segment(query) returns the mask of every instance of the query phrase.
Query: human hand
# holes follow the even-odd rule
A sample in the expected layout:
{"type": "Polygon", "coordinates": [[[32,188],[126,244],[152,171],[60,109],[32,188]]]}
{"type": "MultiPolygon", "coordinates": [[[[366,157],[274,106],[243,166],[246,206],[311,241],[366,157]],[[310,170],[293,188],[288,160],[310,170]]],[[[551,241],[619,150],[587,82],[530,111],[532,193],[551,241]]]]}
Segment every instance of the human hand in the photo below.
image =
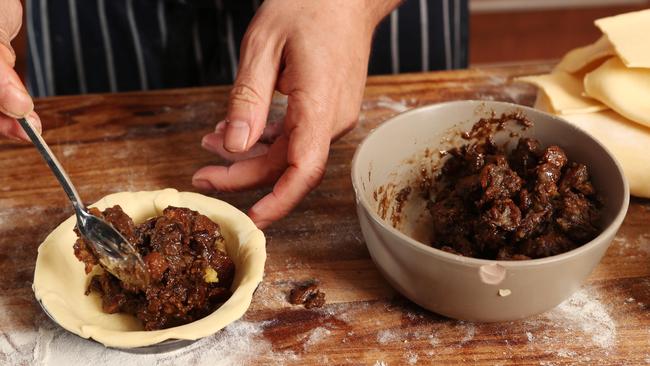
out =
{"type": "Polygon", "coordinates": [[[22,9],[19,0],[10,0],[0,3],[0,134],[13,139],[30,140],[15,119],[17,118],[26,117],[38,131],[42,130],[40,120],[33,110],[33,102],[20,79],[14,69],[15,61],[15,56],[11,50],[9,42],[14,38],[20,28],[22,16],[22,9]]]}
{"type": "Polygon", "coordinates": [[[399,2],[392,0],[367,1],[333,0],[306,1],[294,0],[266,0],[252,21],[242,42],[239,69],[230,97],[226,120],[218,123],[215,132],[204,137],[203,147],[230,160],[239,160],[229,166],[207,166],[196,172],[192,184],[201,189],[215,189],[223,191],[238,191],[276,182],[272,191],[250,208],[249,215],[259,228],[263,228],[286,215],[313,189],[319,184],[324,174],[330,143],[354,127],[357,120],[365,84],[372,33],[379,20],[399,2]],[[269,108],[274,89],[288,96],[288,105],[282,131],[272,144],[257,143],[265,129],[269,108]]]}

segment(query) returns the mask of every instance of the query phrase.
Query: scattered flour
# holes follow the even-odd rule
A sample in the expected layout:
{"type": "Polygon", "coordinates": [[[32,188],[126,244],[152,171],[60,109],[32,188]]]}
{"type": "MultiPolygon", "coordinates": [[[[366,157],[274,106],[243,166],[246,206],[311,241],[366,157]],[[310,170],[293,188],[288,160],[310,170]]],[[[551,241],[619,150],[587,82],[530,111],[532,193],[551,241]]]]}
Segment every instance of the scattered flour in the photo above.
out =
{"type": "Polygon", "coordinates": [[[508,78],[500,75],[493,75],[488,72],[485,74],[487,77],[487,81],[486,79],[487,84],[496,86],[500,86],[507,83],[508,82],[508,78]]]}
{"type": "Polygon", "coordinates": [[[616,341],[616,325],[606,309],[599,301],[591,296],[587,291],[583,289],[574,294],[572,297],[561,304],[547,315],[548,319],[560,323],[564,323],[568,331],[573,332],[578,331],[591,338],[593,344],[601,348],[606,349],[613,346],[616,341]]]}
{"type": "Polygon", "coordinates": [[[408,364],[413,365],[417,364],[418,360],[418,354],[412,351],[409,351],[406,355],[406,357],[408,364]]]}
{"type": "Polygon", "coordinates": [[[522,98],[527,96],[530,94],[529,87],[522,83],[512,83],[514,84],[505,85],[502,90],[505,95],[509,98],[515,103],[522,103],[522,98]]]}
{"type": "Polygon", "coordinates": [[[623,255],[629,258],[635,258],[639,256],[647,257],[650,252],[650,233],[640,233],[638,236],[629,238],[621,237],[615,237],[613,241],[613,249],[616,250],[618,255],[623,255]]]}
{"type": "Polygon", "coordinates": [[[539,364],[541,366],[555,366],[558,364],[548,361],[540,361],[539,364]]]}
{"type": "Polygon", "coordinates": [[[642,233],[638,235],[638,237],[633,242],[638,248],[639,249],[646,253],[650,253],[650,233],[642,233]]]}
{"type": "Polygon", "coordinates": [[[271,283],[264,281],[258,286],[255,295],[257,301],[253,302],[252,307],[254,309],[258,308],[271,309],[280,309],[290,307],[291,305],[287,300],[287,296],[291,289],[292,284],[288,282],[275,281],[271,283]]]}
{"type": "Polygon", "coordinates": [[[532,342],[534,339],[534,337],[532,333],[530,332],[526,332],[526,336],[528,340],[528,342],[532,342]]]}
{"type": "Polygon", "coordinates": [[[575,358],[577,355],[578,354],[574,351],[569,350],[565,349],[560,349],[556,351],[556,353],[559,357],[566,358],[575,358]]]}
{"type": "Polygon", "coordinates": [[[7,333],[0,331],[0,364],[13,365],[17,365],[30,364],[32,360],[32,356],[34,347],[34,340],[36,337],[36,332],[32,331],[18,331],[12,330],[11,333],[7,333]]]}
{"type": "Polygon", "coordinates": [[[304,343],[303,345],[305,349],[309,348],[309,347],[318,343],[319,343],[326,338],[331,334],[330,330],[324,327],[317,327],[311,331],[307,339],[304,343]]]}
{"type": "Polygon", "coordinates": [[[46,366],[67,365],[83,365],[102,366],[106,365],[139,366],[158,366],[174,364],[183,365],[237,365],[244,364],[253,357],[261,357],[271,364],[282,364],[288,360],[296,360],[296,355],[292,352],[273,353],[271,344],[260,336],[265,325],[265,322],[255,323],[239,320],[213,336],[198,341],[184,348],[172,352],[152,355],[138,355],[107,348],[97,343],[82,339],[54,325],[40,327],[33,355],[33,364],[46,366]]]}
{"type": "Polygon", "coordinates": [[[459,345],[463,345],[468,342],[472,340],[474,337],[476,332],[476,328],[474,324],[470,323],[463,322],[461,321],[458,326],[464,333],[463,337],[461,340],[459,345]]]}
{"type": "Polygon", "coordinates": [[[429,344],[433,346],[436,346],[440,344],[440,340],[435,336],[433,335],[429,335],[429,344]]]}
{"type": "MultiPolygon", "coordinates": [[[[586,287],[576,292],[573,296],[550,311],[538,317],[524,322],[527,329],[525,335],[528,342],[528,347],[547,357],[570,359],[572,363],[590,365],[594,358],[601,358],[611,353],[615,348],[617,340],[616,324],[607,309],[590,288],[586,287]],[[575,340],[569,349],[566,341],[567,335],[575,340]]],[[[553,365],[554,363],[548,360],[541,360],[539,365],[553,365]]]]}
{"type": "Polygon", "coordinates": [[[71,156],[76,153],[78,149],[78,145],[67,144],[62,147],[62,153],[63,157],[67,158],[71,156]]]}
{"type": "MultiPolygon", "coordinates": [[[[101,345],[74,336],[45,319],[19,327],[20,321],[12,310],[21,306],[20,302],[3,301],[0,296],[0,323],[11,324],[13,329],[23,329],[6,334],[0,331],[0,365],[80,365],[103,366],[108,365],[133,366],[182,364],[203,365],[233,365],[246,364],[254,358],[265,364],[291,364],[300,362],[300,351],[274,351],[272,345],[262,334],[272,323],[265,322],[238,321],[216,334],[177,351],[155,355],[137,355],[106,348],[101,345]]],[[[518,350],[516,339],[522,339],[530,350],[541,355],[540,363],[550,365],[556,359],[583,364],[591,364],[593,360],[600,359],[616,349],[617,335],[616,323],[594,290],[587,286],[552,311],[521,323],[526,327],[523,333],[518,329],[515,333],[507,323],[495,329],[502,339],[506,339],[503,359],[512,359],[518,350]],[[576,340],[574,345],[566,344],[567,334],[576,340]]],[[[457,353],[459,347],[468,347],[469,341],[482,342],[477,335],[484,328],[473,323],[460,321],[443,324],[434,321],[428,329],[405,327],[384,327],[375,335],[379,350],[384,345],[398,346],[403,349],[401,364],[415,364],[439,355],[457,353]],[[426,345],[423,349],[412,348],[411,341],[426,345]],[[453,343],[440,342],[443,336],[447,339],[454,339],[453,343]]],[[[326,323],[304,334],[302,350],[308,352],[317,345],[326,343],[335,331],[326,323]]],[[[322,314],[353,322],[359,312],[363,312],[368,305],[333,304],[322,310],[322,314]]],[[[408,323],[426,324],[427,320],[415,313],[405,312],[408,323]]],[[[263,293],[265,298],[271,297],[270,304],[280,304],[279,294],[263,293]]],[[[622,298],[615,302],[628,302],[629,298],[622,298]]],[[[376,365],[386,365],[385,361],[377,361],[376,365]]],[[[330,360],[319,359],[319,363],[326,363],[330,360]]],[[[637,299],[633,299],[630,304],[636,306],[637,299]]],[[[355,333],[348,329],[347,333],[350,337],[355,333]]]]}
{"type": "Polygon", "coordinates": [[[383,330],[377,333],[377,342],[383,345],[394,341],[398,339],[398,334],[390,330],[383,330]]]}
{"type": "Polygon", "coordinates": [[[489,101],[493,101],[497,100],[497,98],[496,96],[492,94],[481,93],[477,93],[475,94],[475,98],[476,100],[489,101]]]}
{"type": "Polygon", "coordinates": [[[399,101],[394,100],[386,96],[381,96],[376,103],[376,106],[394,111],[399,113],[412,109],[407,105],[408,101],[401,100],[399,101]]]}

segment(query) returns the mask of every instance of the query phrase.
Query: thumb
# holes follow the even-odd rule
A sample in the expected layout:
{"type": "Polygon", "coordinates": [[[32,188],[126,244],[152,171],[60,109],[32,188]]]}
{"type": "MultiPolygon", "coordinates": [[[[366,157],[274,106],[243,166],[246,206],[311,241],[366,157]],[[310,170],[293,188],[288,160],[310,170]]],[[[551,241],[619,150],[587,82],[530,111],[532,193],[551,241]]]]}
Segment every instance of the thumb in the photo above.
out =
{"type": "Polygon", "coordinates": [[[250,29],[242,42],[241,57],[238,74],[230,94],[224,136],[224,148],[229,151],[235,153],[247,151],[257,142],[263,132],[279,70],[281,49],[276,42],[270,42],[266,39],[255,39],[250,29]]]}

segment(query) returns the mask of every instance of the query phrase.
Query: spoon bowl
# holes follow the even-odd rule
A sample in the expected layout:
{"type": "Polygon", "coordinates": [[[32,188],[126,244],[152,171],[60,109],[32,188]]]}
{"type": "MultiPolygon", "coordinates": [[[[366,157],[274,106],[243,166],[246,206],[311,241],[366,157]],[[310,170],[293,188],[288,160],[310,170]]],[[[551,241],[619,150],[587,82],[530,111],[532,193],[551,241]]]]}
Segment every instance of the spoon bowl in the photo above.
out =
{"type": "Polygon", "coordinates": [[[145,289],[149,282],[149,274],[142,258],[133,245],[108,222],[84,210],[77,211],[77,227],[80,233],[92,246],[92,248],[103,268],[121,280],[139,289],[145,289]]]}

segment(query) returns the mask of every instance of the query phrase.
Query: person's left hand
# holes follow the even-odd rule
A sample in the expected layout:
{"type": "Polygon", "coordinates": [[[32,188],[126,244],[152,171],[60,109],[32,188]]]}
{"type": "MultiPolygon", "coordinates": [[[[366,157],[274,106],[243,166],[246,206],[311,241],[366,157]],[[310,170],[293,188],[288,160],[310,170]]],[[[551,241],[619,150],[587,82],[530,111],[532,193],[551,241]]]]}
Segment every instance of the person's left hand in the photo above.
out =
{"type": "Polygon", "coordinates": [[[319,184],[324,174],[330,143],[353,127],[357,121],[364,90],[372,33],[377,23],[397,2],[393,0],[363,1],[335,0],[266,0],[252,21],[242,42],[239,70],[230,97],[226,120],[218,123],[215,132],[204,137],[202,146],[230,160],[240,160],[229,166],[206,166],[195,173],[193,183],[197,188],[230,191],[247,189],[275,182],[273,190],[250,209],[249,214],[258,227],[263,228],[286,215],[300,202],[302,198],[319,184]],[[275,89],[288,96],[288,105],[283,130],[271,145],[257,143],[264,131],[271,98],[275,89]]]}

